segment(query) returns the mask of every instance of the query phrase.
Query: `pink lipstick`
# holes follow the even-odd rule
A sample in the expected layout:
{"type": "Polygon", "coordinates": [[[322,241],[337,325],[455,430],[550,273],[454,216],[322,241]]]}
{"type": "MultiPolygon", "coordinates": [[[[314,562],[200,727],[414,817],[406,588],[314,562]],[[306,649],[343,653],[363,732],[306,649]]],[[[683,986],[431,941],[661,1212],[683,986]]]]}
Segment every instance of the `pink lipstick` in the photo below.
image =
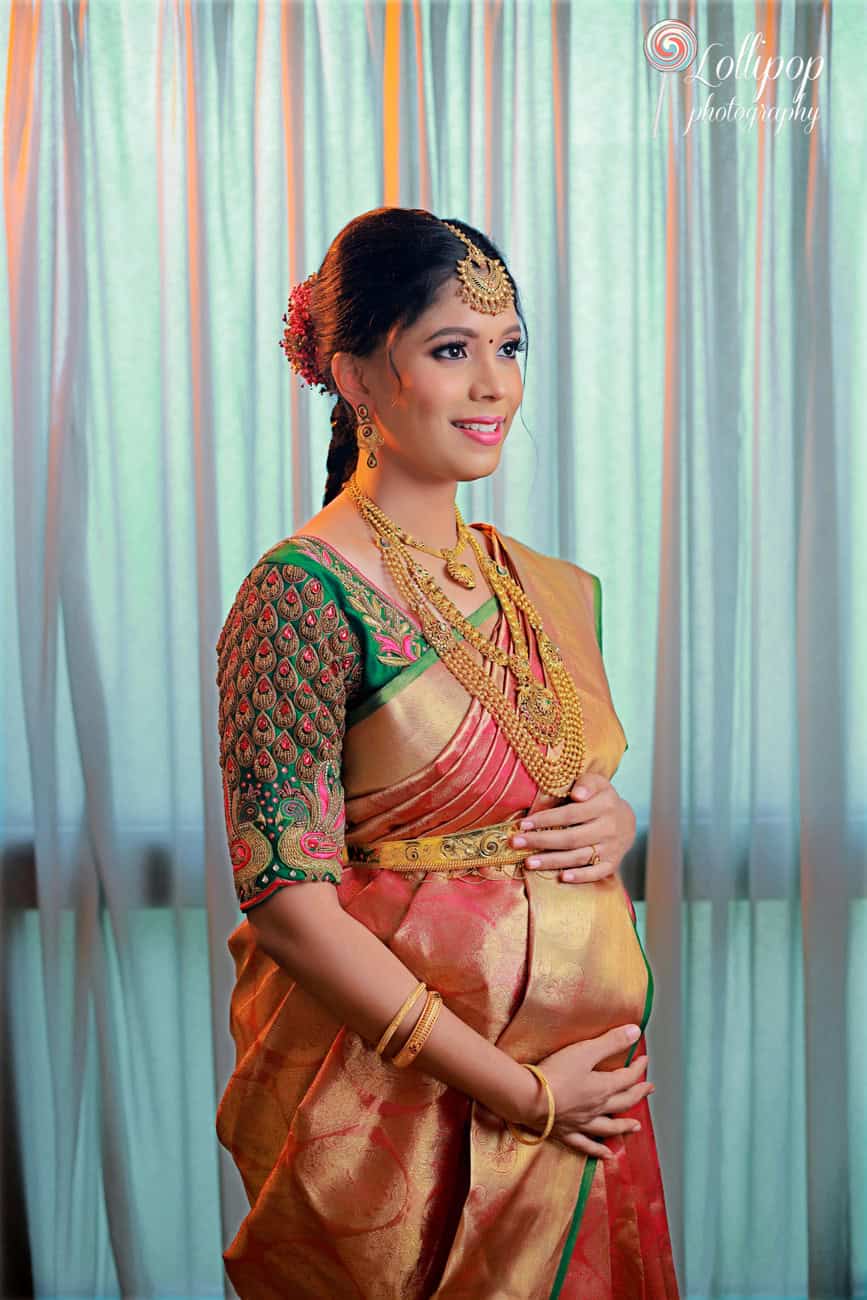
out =
{"type": "Polygon", "coordinates": [[[484,420],[468,421],[467,423],[478,425],[488,425],[487,431],[481,428],[469,428],[456,421],[452,421],[452,424],[468,437],[487,445],[494,445],[499,442],[502,436],[505,421],[501,418],[495,422],[484,420]]]}

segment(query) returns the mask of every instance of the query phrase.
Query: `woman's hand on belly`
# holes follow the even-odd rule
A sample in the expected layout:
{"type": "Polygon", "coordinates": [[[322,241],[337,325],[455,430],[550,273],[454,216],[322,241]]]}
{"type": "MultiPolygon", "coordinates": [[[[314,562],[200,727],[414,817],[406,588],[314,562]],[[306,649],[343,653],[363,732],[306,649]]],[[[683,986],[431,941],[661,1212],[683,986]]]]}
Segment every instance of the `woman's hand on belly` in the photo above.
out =
{"type": "MultiPolygon", "coordinates": [[[[548,1080],[554,1098],[556,1119],[550,1135],[571,1148],[602,1159],[613,1158],[614,1153],[600,1141],[592,1140],[638,1131],[642,1125],[633,1117],[619,1118],[619,1113],[630,1109],[655,1090],[654,1085],[642,1079],[648,1060],[646,1055],[637,1058],[627,1067],[604,1070],[594,1069],[599,1063],[626,1050],[636,1039],[627,1035],[627,1026],[617,1026],[594,1038],[562,1048],[539,1061],[538,1066],[548,1080]]],[[[543,1129],[547,1118],[547,1107],[544,1092],[540,1085],[537,1107],[527,1124],[538,1131],[543,1129]]]]}
{"type": "Polygon", "coordinates": [[[586,883],[613,875],[636,836],[636,818],[631,805],[618,794],[608,779],[597,773],[585,773],[573,784],[568,803],[539,811],[520,823],[521,829],[510,837],[513,847],[527,847],[530,854],[524,865],[531,869],[560,869],[560,880],[586,883]],[[601,860],[591,865],[594,847],[601,860]]]}

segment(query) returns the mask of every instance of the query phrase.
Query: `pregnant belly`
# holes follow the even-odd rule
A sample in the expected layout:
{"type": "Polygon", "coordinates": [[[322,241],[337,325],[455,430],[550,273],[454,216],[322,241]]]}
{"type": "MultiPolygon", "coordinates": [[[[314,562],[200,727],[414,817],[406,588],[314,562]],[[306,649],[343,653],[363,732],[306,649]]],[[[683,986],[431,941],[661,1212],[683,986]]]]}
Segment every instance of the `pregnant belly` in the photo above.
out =
{"type": "MultiPolygon", "coordinates": [[[[528,981],[520,1006],[497,1040],[501,1048],[529,1060],[571,1043],[593,1038],[616,1026],[635,1022],[643,1029],[649,1019],[652,989],[650,970],[633,920],[628,894],[617,875],[583,885],[561,882],[556,873],[533,872],[526,880],[529,904],[528,981]]],[[[609,1069],[620,1067],[634,1048],[602,1060],[596,1068],[609,1069]]]]}
{"type": "MultiPolygon", "coordinates": [[[[447,877],[431,873],[415,883],[402,918],[388,940],[390,947],[418,977],[440,992],[452,1011],[516,1058],[535,1060],[568,1044],[592,1038],[619,1024],[635,1023],[643,1028],[650,1015],[652,980],[625,888],[617,875],[585,884],[562,882],[556,872],[536,870],[515,878],[447,877]]],[[[408,886],[387,873],[361,890],[359,913],[382,914],[374,894],[408,886]]],[[[613,1069],[625,1063],[628,1051],[606,1059],[596,1068],[613,1069]]]]}

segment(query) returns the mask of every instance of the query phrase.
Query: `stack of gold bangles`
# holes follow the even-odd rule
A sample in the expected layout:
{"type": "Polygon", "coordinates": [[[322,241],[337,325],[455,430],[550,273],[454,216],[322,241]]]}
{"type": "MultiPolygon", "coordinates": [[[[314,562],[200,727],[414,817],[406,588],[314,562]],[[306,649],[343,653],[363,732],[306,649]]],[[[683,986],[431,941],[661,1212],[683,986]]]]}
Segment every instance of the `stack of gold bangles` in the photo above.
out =
{"type": "Polygon", "coordinates": [[[427,996],[424,1006],[412,1032],[404,1045],[392,1059],[392,1063],[399,1068],[405,1067],[417,1057],[433,1028],[442,1006],[442,997],[436,990],[428,990],[424,982],[420,981],[404,1002],[384,1032],[376,1047],[377,1054],[381,1055],[402,1019],[415,1003],[423,991],[427,991],[427,996]]]}
{"type": "MultiPolygon", "coordinates": [[[[425,1004],[412,1032],[404,1045],[392,1059],[392,1064],[402,1069],[416,1059],[434,1026],[442,1007],[442,997],[436,990],[428,990],[424,981],[419,981],[388,1025],[376,1046],[376,1052],[381,1056],[403,1018],[416,1002],[423,992],[427,992],[425,1004]]],[[[527,1062],[522,1062],[539,1080],[545,1091],[548,1107],[547,1121],[541,1133],[530,1136],[520,1133],[511,1122],[506,1121],[510,1131],[515,1139],[527,1145],[534,1145],[542,1142],[549,1136],[555,1121],[555,1101],[549,1082],[538,1066],[527,1062]]]]}

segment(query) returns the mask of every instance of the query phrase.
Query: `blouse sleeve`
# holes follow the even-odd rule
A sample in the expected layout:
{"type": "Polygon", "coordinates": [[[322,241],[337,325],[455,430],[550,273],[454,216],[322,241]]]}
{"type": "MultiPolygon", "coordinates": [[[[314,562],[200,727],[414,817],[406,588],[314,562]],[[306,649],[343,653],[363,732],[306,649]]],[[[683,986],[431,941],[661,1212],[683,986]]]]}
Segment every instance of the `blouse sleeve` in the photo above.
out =
{"type": "Polygon", "coordinates": [[[592,573],[593,585],[594,622],[596,638],[600,653],[602,653],[602,589],[600,577],[592,573]]]}
{"type": "Polygon", "coordinates": [[[294,564],[265,560],[256,565],[240,587],[217,643],[220,753],[225,819],[235,888],[242,913],[262,902],[279,888],[298,882],[325,881],[335,885],[341,880],[345,818],[341,763],[347,699],[361,677],[361,646],[342,609],[321,578],[294,564]]]}

